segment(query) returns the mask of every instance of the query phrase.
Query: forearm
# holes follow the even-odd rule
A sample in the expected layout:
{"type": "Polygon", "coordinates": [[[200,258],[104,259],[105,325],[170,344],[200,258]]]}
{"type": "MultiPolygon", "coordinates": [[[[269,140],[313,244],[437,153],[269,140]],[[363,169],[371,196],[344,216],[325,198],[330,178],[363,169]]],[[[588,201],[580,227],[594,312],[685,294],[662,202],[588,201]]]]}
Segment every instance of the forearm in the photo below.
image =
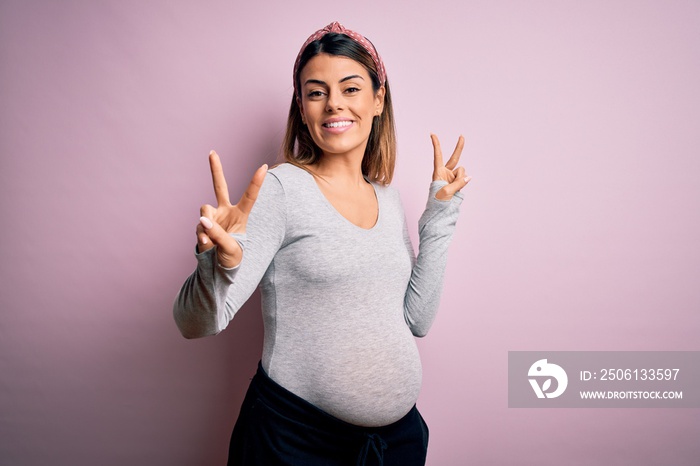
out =
{"type": "Polygon", "coordinates": [[[419,252],[415,262],[405,298],[405,318],[414,335],[419,336],[426,335],[435,318],[439,305],[447,259],[447,254],[450,242],[455,229],[460,205],[462,201],[462,193],[456,193],[451,200],[443,201],[435,198],[436,192],[447,183],[442,180],[431,183],[428,201],[424,212],[419,221],[419,252]]]}
{"type": "Polygon", "coordinates": [[[180,331],[185,338],[198,338],[219,333],[226,325],[232,310],[227,308],[226,298],[230,287],[239,268],[225,269],[217,264],[215,248],[210,250],[197,255],[198,266],[195,270],[187,279],[176,297],[173,308],[174,319],[180,331]]]}

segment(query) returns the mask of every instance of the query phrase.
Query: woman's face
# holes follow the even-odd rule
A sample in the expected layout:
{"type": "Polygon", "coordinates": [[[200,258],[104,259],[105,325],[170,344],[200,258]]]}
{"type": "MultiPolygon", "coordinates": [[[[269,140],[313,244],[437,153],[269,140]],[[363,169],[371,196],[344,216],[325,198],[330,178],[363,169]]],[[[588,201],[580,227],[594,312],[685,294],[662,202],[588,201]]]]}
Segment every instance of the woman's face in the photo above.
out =
{"type": "Polygon", "coordinates": [[[300,74],[300,100],[299,105],[303,118],[312,138],[325,155],[351,155],[363,157],[372,126],[373,117],[382,113],[384,98],[384,86],[375,95],[368,71],[359,63],[347,57],[319,54],[308,61],[300,74]]]}

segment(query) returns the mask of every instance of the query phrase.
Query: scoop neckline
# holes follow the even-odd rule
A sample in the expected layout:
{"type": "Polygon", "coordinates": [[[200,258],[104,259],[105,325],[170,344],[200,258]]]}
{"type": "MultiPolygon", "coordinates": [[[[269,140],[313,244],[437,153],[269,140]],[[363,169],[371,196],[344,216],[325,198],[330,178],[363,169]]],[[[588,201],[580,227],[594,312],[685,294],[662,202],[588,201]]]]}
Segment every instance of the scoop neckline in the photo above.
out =
{"type": "Polygon", "coordinates": [[[322,191],[317,182],[314,175],[311,172],[299,167],[294,166],[307,174],[317,193],[329,209],[338,217],[347,224],[356,229],[363,232],[371,232],[377,229],[382,217],[382,211],[379,194],[376,185],[369,180],[363,174],[363,179],[372,187],[377,203],[377,216],[374,225],[369,228],[364,228],[352,222],[339,212],[328,199],[322,191]]]}

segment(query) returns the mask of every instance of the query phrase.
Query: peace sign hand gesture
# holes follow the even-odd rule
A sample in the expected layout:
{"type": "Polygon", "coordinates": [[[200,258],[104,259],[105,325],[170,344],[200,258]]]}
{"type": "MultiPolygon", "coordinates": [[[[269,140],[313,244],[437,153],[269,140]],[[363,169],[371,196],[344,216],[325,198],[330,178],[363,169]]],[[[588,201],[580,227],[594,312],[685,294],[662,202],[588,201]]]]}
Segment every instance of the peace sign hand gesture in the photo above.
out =
{"type": "Polygon", "coordinates": [[[232,268],[238,265],[242,259],[243,252],[240,245],[229,233],[245,233],[248,216],[256,200],[267,170],[267,164],[263,165],[257,170],[242,197],[235,206],[230,203],[229,194],[220,159],[217,153],[212,150],[209,155],[209,160],[216,199],[218,204],[216,208],[210,205],[203,205],[200,209],[200,221],[196,228],[198,245],[198,251],[202,253],[216,246],[218,263],[224,268],[232,268]]]}
{"type": "Polygon", "coordinates": [[[467,176],[464,168],[460,166],[456,168],[458,162],[464,145],[464,137],[460,136],[454,151],[452,155],[447,162],[443,166],[443,159],[440,144],[438,138],[435,134],[431,134],[431,138],[434,149],[434,164],[433,181],[440,180],[447,181],[448,184],[439,190],[436,194],[436,198],[440,200],[448,200],[452,198],[454,194],[462,189],[471,180],[471,176],[467,176]]]}

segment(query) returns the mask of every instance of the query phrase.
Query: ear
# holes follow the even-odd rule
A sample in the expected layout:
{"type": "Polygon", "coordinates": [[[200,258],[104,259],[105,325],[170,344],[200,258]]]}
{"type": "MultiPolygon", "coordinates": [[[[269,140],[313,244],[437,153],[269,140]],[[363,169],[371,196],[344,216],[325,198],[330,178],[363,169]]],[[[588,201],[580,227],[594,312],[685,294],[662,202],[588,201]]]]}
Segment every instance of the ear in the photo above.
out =
{"type": "Polygon", "coordinates": [[[386,90],[384,86],[381,86],[375,94],[375,116],[379,116],[382,114],[384,107],[385,94],[386,90]]]}
{"type": "Polygon", "coordinates": [[[305,120],[303,106],[300,98],[298,97],[296,97],[296,103],[299,109],[301,118],[303,124],[306,125],[306,121],[305,120]]]}

